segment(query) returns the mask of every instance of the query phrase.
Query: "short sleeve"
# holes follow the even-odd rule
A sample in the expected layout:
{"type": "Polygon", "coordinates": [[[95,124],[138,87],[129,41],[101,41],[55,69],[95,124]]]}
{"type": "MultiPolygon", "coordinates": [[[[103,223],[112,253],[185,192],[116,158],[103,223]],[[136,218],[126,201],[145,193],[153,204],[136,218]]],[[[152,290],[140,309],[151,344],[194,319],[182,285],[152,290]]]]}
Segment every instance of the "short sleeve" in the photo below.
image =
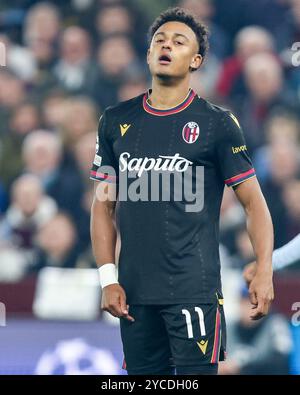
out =
{"type": "Polygon", "coordinates": [[[217,145],[217,159],[224,183],[229,187],[233,187],[245,181],[250,178],[255,177],[255,170],[253,166],[247,150],[247,147],[242,129],[236,117],[230,111],[224,111],[218,125],[217,134],[218,132],[217,145]]]}
{"type": "Polygon", "coordinates": [[[112,140],[108,138],[110,130],[110,128],[108,120],[107,111],[104,111],[99,121],[98,130],[96,138],[96,150],[95,155],[90,173],[90,178],[94,180],[110,182],[114,183],[118,182],[118,169],[116,163],[116,159],[113,151],[112,144],[112,140]]]}

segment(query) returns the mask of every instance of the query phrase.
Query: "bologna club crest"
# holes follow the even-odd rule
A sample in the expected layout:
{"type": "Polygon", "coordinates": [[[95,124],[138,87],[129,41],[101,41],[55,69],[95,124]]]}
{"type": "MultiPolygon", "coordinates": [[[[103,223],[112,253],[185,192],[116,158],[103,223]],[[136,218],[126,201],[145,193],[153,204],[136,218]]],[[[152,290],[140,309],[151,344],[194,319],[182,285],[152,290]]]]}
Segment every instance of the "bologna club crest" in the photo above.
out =
{"type": "Polygon", "coordinates": [[[198,139],[200,132],[200,131],[199,127],[197,123],[190,121],[192,122],[188,122],[183,128],[182,133],[183,140],[187,143],[190,144],[194,143],[198,139]]]}

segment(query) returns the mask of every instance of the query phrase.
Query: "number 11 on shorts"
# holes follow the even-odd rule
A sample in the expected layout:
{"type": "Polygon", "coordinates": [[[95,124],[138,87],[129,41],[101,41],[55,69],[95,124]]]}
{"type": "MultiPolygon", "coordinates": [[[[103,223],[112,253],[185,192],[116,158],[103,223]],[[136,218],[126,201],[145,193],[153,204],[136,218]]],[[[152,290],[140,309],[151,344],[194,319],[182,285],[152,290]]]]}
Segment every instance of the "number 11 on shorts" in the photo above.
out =
{"type": "MultiPolygon", "coordinates": [[[[187,326],[188,338],[192,338],[194,337],[193,332],[191,317],[191,313],[187,310],[186,309],[182,309],[182,314],[185,315],[186,321],[187,326]]],[[[200,329],[201,336],[206,336],[206,332],[204,320],[204,315],[203,310],[199,307],[195,307],[195,312],[198,314],[200,329]]]]}

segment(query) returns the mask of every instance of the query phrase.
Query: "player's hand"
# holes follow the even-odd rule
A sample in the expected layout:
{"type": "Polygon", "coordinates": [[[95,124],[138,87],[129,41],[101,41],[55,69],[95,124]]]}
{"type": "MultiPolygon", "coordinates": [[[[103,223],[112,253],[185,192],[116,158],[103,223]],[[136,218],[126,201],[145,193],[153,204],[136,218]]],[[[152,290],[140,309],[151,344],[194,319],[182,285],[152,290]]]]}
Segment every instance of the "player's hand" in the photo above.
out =
{"type": "Polygon", "coordinates": [[[132,322],[134,321],[134,318],[128,314],[129,305],[126,305],[126,295],[124,289],[120,285],[116,283],[117,284],[112,284],[107,286],[103,288],[102,293],[102,302],[101,307],[103,310],[108,312],[114,316],[120,318],[122,317],[132,322]]]}
{"type": "Polygon", "coordinates": [[[249,286],[255,275],[256,274],[257,266],[256,262],[255,261],[246,265],[244,269],[243,274],[244,279],[249,287],[249,286]]]}
{"type": "Polygon", "coordinates": [[[274,295],[272,275],[272,270],[268,271],[259,271],[257,267],[256,272],[249,286],[249,293],[250,301],[253,306],[253,312],[250,317],[253,320],[257,320],[267,315],[271,304],[274,299],[274,295]]]}

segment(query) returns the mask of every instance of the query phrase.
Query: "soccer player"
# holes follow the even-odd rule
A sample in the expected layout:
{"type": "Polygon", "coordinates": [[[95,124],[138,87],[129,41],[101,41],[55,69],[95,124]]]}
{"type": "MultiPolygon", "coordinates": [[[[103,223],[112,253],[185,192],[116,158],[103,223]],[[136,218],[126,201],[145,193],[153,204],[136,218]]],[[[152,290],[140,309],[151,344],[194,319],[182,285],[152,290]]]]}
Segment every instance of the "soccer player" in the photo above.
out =
{"type": "MultiPolygon", "coordinates": [[[[283,246],[273,251],[272,261],[273,271],[281,270],[294,264],[300,261],[300,234],[299,234],[289,242],[283,246]]],[[[257,266],[256,262],[251,262],[245,267],[243,275],[247,283],[250,284],[254,277],[256,272],[257,266]]]]}
{"type": "Polygon", "coordinates": [[[190,87],[190,74],[200,67],[208,49],[207,29],[191,15],[179,8],[171,8],[161,14],[150,27],[147,60],[152,77],[151,89],[137,97],[106,109],[100,120],[96,153],[90,177],[98,181],[91,211],[91,235],[94,254],[99,270],[102,289],[102,309],[119,318],[124,354],[124,366],[129,374],[173,374],[175,366],[177,374],[217,374],[218,361],[225,358],[225,323],[220,275],[219,250],[219,215],[224,186],[232,187],[246,212],[249,233],[257,261],[257,270],[250,288],[250,296],[253,307],[252,319],[258,319],[267,314],[273,295],[271,258],[273,246],[273,228],[269,212],[255,175],[239,123],[231,112],[213,104],[196,94],[190,87]],[[176,196],[168,200],[155,192],[149,200],[145,194],[153,191],[152,179],[137,186],[144,176],[154,176],[157,172],[173,175],[169,190],[176,196]],[[180,189],[175,182],[177,176],[183,176],[197,189],[199,179],[202,187],[197,196],[203,194],[203,198],[194,211],[188,206],[189,198],[177,199],[180,189]],[[118,279],[115,270],[115,256],[117,233],[115,223],[115,212],[121,239],[121,247],[118,265],[118,279]],[[128,191],[129,199],[124,198],[124,184],[128,191]],[[113,195],[118,195],[117,206],[113,195]]]}

